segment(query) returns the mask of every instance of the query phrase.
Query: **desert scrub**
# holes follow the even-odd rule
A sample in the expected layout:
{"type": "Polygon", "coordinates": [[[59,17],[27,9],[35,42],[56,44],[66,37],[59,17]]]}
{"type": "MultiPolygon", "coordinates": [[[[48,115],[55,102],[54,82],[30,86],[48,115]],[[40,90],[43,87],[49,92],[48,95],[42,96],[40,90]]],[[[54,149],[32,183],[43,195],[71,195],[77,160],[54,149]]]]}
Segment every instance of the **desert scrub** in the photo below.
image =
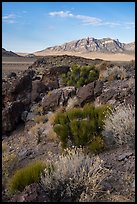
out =
{"type": "Polygon", "coordinates": [[[14,193],[18,191],[22,191],[26,186],[31,184],[35,182],[38,182],[40,179],[40,175],[43,170],[44,170],[45,166],[46,165],[42,162],[40,161],[36,161],[32,163],[31,163],[24,167],[16,171],[14,175],[12,177],[9,182],[9,193],[13,194],[14,193]]]}
{"type": "Polygon", "coordinates": [[[67,147],[67,143],[71,140],[72,144],[79,147],[80,145],[85,146],[89,144],[89,143],[93,138],[94,137],[98,135],[101,135],[103,128],[104,123],[103,122],[105,117],[108,113],[110,110],[110,106],[106,105],[101,105],[103,106],[96,107],[92,104],[88,104],[81,108],[74,108],[67,112],[57,114],[57,115],[54,122],[54,130],[57,134],[62,143],[62,147],[67,147]]]}
{"type": "Polygon", "coordinates": [[[93,201],[96,196],[97,196],[98,192],[101,188],[101,182],[108,176],[109,170],[106,169],[103,165],[103,161],[97,156],[93,158],[90,158],[89,155],[83,153],[83,152],[82,148],[74,148],[70,149],[66,149],[62,155],[57,156],[53,156],[53,161],[51,161],[51,166],[54,168],[50,168],[50,172],[47,168],[44,171],[43,175],[41,175],[41,183],[45,191],[52,202],[63,202],[67,201],[72,202],[79,202],[79,201],[81,197],[84,193],[89,195],[90,197],[90,201],[93,201]]]}
{"type": "Polygon", "coordinates": [[[13,172],[18,161],[17,155],[13,152],[14,153],[10,153],[6,151],[2,153],[2,183],[5,185],[7,185],[7,182],[9,178],[13,172]]]}
{"type": "Polygon", "coordinates": [[[45,115],[37,115],[36,117],[35,115],[34,122],[37,123],[42,123],[46,122],[47,119],[45,115]]]}
{"type": "Polygon", "coordinates": [[[8,145],[6,143],[2,143],[2,153],[5,153],[7,150],[8,149],[8,145]]]}
{"type": "Polygon", "coordinates": [[[30,134],[31,136],[36,138],[36,143],[39,144],[40,140],[41,142],[42,137],[46,137],[46,133],[45,135],[44,132],[46,125],[47,124],[41,122],[39,123],[35,123],[37,124],[30,128],[30,130],[28,132],[29,136],[30,134]]]}
{"type": "Polygon", "coordinates": [[[122,105],[117,106],[115,109],[114,108],[111,112],[106,118],[104,122],[104,130],[102,133],[105,138],[106,138],[106,142],[115,143],[116,145],[120,145],[125,144],[134,147],[135,143],[135,106],[122,104],[124,105],[122,105]]]}
{"type": "Polygon", "coordinates": [[[42,115],[43,113],[43,107],[42,106],[38,106],[34,109],[34,113],[37,114],[42,115]]]}
{"type": "Polygon", "coordinates": [[[109,68],[108,71],[108,78],[107,76],[108,81],[115,80],[119,80],[117,79],[124,80],[126,77],[126,70],[122,67],[114,66],[113,68],[109,68]]]}
{"type": "Polygon", "coordinates": [[[93,138],[90,142],[88,146],[88,149],[92,152],[96,154],[97,154],[103,150],[105,146],[104,144],[104,140],[103,140],[102,136],[95,136],[97,137],[93,137],[93,138]]]}
{"type": "Polygon", "coordinates": [[[66,73],[61,75],[62,80],[64,84],[65,85],[72,86],[76,86],[78,88],[89,83],[94,81],[98,79],[99,75],[99,71],[95,68],[95,66],[88,65],[87,67],[87,65],[83,66],[80,66],[75,64],[71,66],[71,70],[70,71],[66,73]]]}

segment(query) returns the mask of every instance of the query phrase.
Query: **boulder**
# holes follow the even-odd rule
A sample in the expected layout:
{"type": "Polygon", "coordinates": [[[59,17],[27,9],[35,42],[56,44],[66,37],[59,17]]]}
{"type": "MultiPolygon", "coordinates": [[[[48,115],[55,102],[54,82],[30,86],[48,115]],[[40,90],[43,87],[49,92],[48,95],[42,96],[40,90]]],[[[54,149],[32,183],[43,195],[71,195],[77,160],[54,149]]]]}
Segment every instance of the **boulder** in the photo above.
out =
{"type": "Polygon", "coordinates": [[[51,68],[50,70],[50,74],[53,75],[55,74],[59,76],[60,75],[64,73],[66,73],[70,70],[70,66],[62,65],[64,66],[56,66],[51,68]]]}
{"type": "Polygon", "coordinates": [[[12,73],[8,74],[8,78],[15,77],[16,79],[16,75],[17,76],[15,72],[10,72],[12,73]]]}
{"type": "Polygon", "coordinates": [[[60,101],[60,105],[64,105],[63,106],[67,104],[69,98],[71,98],[76,95],[76,88],[73,86],[69,86],[61,88],[62,92],[62,96],[60,101]]]}
{"type": "Polygon", "coordinates": [[[108,103],[112,104],[113,101],[113,105],[119,105],[117,104],[122,103],[134,105],[135,103],[135,85],[134,80],[116,80],[109,82],[105,82],[103,86],[102,92],[98,97],[99,103],[104,104],[108,103]]]}
{"type": "Polygon", "coordinates": [[[94,96],[97,97],[100,95],[101,95],[103,87],[103,81],[99,81],[101,80],[97,81],[99,80],[95,81],[95,83],[94,87],[95,85],[94,90],[94,96]]]}
{"type": "Polygon", "coordinates": [[[93,82],[91,83],[90,83],[85,86],[81,87],[78,91],[77,95],[78,101],[80,106],[82,106],[86,103],[95,101],[94,100],[94,87],[95,83],[93,82]]]}
{"type": "Polygon", "coordinates": [[[25,91],[26,93],[26,91],[30,91],[32,87],[32,77],[28,74],[26,74],[20,77],[20,78],[15,81],[14,82],[12,85],[11,90],[10,90],[13,95],[17,95],[20,94],[25,91]]]}
{"type": "Polygon", "coordinates": [[[62,91],[57,89],[55,90],[54,90],[50,92],[46,96],[42,98],[42,106],[44,111],[55,110],[59,105],[60,100],[62,93],[62,91]]]}
{"type": "Polygon", "coordinates": [[[44,111],[51,111],[49,110],[53,111],[58,107],[61,105],[62,106],[66,105],[69,98],[73,97],[76,93],[76,88],[72,86],[68,87],[66,87],[58,89],[56,89],[50,92],[44,97],[43,96],[42,102],[42,106],[44,111]]]}
{"type": "Polygon", "coordinates": [[[48,90],[58,89],[60,87],[59,80],[60,77],[59,76],[63,73],[67,73],[69,71],[70,67],[69,66],[65,66],[65,65],[63,66],[53,67],[49,69],[46,70],[42,77],[42,80],[41,81],[50,89],[48,90]]]}
{"type": "Polygon", "coordinates": [[[11,102],[11,104],[5,108],[3,109],[2,114],[2,132],[5,133],[10,132],[15,129],[17,124],[21,121],[21,115],[24,110],[24,104],[20,101],[13,101],[15,102],[11,102]]]}
{"type": "Polygon", "coordinates": [[[36,81],[32,81],[32,85],[31,98],[32,103],[34,101],[39,102],[37,101],[41,100],[40,94],[43,93],[47,93],[48,89],[48,87],[39,80],[34,80],[36,81]]]}
{"type": "Polygon", "coordinates": [[[110,100],[113,98],[116,93],[116,90],[115,89],[111,89],[107,91],[102,93],[100,96],[100,98],[99,98],[101,103],[104,104],[105,104],[110,100]]]}

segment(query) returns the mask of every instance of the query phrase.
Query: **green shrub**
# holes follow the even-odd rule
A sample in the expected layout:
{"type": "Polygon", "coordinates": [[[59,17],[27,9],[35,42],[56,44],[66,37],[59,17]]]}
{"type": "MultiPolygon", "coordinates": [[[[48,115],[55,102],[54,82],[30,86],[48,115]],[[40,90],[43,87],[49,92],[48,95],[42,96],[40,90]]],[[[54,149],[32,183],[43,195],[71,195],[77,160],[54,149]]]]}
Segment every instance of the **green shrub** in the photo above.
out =
{"type": "Polygon", "coordinates": [[[102,137],[100,136],[95,136],[97,137],[93,137],[93,138],[89,145],[88,146],[89,150],[94,153],[98,153],[102,151],[104,147],[104,142],[102,137]]]}
{"type": "Polygon", "coordinates": [[[57,115],[54,122],[54,130],[59,137],[61,141],[63,147],[66,147],[69,140],[71,140],[72,144],[73,144],[79,147],[80,145],[84,146],[88,144],[93,138],[93,136],[100,135],[103,129],[104,122],[105,117],[109,111],[110,107],[106,105],[100,106],[101,107],[96,107],[95,108],[93,104],[88,104],[81,108],[74,108],[67,112],[57,114],[57,115]]]}
{"type": "Polygon", "coordinates": [[[78,88],[84,85],[85,84],[87,84],[94,81],[94,80],[98,79],[99,75],[99,71],[95,69],[95,67],[90,65],[90,66],[88,65],[84,66],[72,65],[71,69],[72,70],[65,74],[61,74],[62,80],[65,86],[66,85],[71,86],[72,85],[77,87],[78,88]]]}
{"type": "Polygon", "coordinates": [[[69,134],[69,130],[68,126],[63,124],[64,125],[58,124],[57,123],[54,127],[54,130],[59,137],[62,142],[62,147],[65,148],[67,144],[67,138],[69,134]]]}
{"type": "Polygon", "coordinates": [[[12,177],[9,182],[9,192],[12,194],[16,192],[17,191],[22,191],[26,186],[31,184],[35,182],[38,182],[40,179],[40,175],[43,170],[44,170],[45,166],[41,161],[36,161],[32,163],[27,166],[20,169],[16,171],[14,175],[12,177]]]}

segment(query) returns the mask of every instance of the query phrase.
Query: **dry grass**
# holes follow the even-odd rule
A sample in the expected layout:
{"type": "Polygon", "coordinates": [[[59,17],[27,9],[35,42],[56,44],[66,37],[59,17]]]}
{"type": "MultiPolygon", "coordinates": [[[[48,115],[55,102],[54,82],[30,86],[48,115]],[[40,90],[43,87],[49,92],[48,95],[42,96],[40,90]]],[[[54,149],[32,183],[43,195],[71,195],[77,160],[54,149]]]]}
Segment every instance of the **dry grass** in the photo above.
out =
{"type": "Polygon", "coordinates": [[[44,123],[46,119],[46,116],[44,115],[37,115],[36,117],[35,115],[34,122],[37,123],[44,123]]]}
{"type": "Polygon", "coordinates": [[[134,147],[135,141],[135,107],[130,105],[119,105],[119,106],[115,108],[109,116],[105,119],[104,124],[105,122],[103,135],[108,139],[106,140],[114,140],[117,145],[120,145],[125,144],[134,147]]]}
{"type": "Polygon", "coordinates": [[[78,105],[78,100],[76,96],[74,97],[69,99],[67,103],[66,110],[67,111],[69,111],[78,105]]]}
{"type": "Polygon", "coordinates": [[[82,195],[87,194],[90,198],[88,200],[93,201],[101,187],[101,182],[106,178],[108,174],[108,170],[103,167],[103,162],[98,156],[93,158],[91,158],[87,155],[84,154],[82,149],[80,148],[77,149],[75,148],[71,149],[66,149],[66,151],[61,155],[57,157],[53,156],[51,161],[49,161],[49,168],[45,168],[44,175],[41,176],[41,179],[42,185],[53,203],[54,201],[63,202],[68,201],[73,202],[71,201],[77,202],[82,200],[82,195]]]}
{"type": "Polygon", "coordinates": [[[3,141],[2,146],[2,153],[5,153],[7,151],[8,147],[7,143],[4,143],[3,141]]]}
{"type": "Polygon", "coordinates": [[[53,127],[51,127],[48,132],[47,135],[48,140],[54,141],[58,141],[57,140],[59,141],[58,137],[56,133],[54,132],[53,127]]]}
{"type": "Polygon", "coordinates": [[[34,113],[37,114],[42,114],[43,112],[43,107],[42,106],[38,106],[34,108],[34,113]]]}
{"type": "Polygon", "coordinates": [[[3,185],[7,185],[7,180],[8,182],[9,177],[12,173],[14,170],[14,165],[16,164],[17,160],[17,155],[14,153],[4,152],[2,155],[2,181],[3,185]]]}
{"type": "Polygon", "coordinates": [[[127,196],[119,195],[111,194],[109,197],[109,198],[111,201],[112,202],[134,202],[132,196],[131,198],[125,197],[127,196]]]}
{"type": "Polygon", "coordinates": [[[57,108],[55,112],[51,112],[48,116],[48,120],[52,126],[54,123],[54,121],[58,113],[63,113],[65,111],[65,107],[61,106],[58,108],[57,108]]]}
{"type": "Polygon", "coordinates": [[[39,123],[35,123],[37,124],[30,128],[30,130],[28,132],[28,134],[35,138],[36,142],[36,144],[39,144],[40,143],[42,138],[46,137],[46,133],[45,135],[44,132],[46,124],[45,124],[41,122],[39,123]]]}

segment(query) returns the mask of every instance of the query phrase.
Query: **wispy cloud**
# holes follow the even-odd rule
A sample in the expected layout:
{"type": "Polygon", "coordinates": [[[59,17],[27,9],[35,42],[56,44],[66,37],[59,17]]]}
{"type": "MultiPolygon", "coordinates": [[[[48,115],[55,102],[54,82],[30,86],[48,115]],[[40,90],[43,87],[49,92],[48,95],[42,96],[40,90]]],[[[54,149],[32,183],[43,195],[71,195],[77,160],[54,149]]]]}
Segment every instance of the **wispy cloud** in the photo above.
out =
{"type": "Polygon", "coordinates": [[[22,13],[29,13],[25,10],[23,10],[22,13]]]}
{"type": "Polygon", "coordinates": [[[3,16],[2,19],[11,19],[15,18],[15,14],[8,14],[10,15],[3,16]]]}
{"type": "Polygon", "coordinates": [[[3,22],[12,24],[17,22],[15,21],[16,15],[14,14],[8,14],[10,15],[6,15],[2,17],[3,22]]]}
{"type": "Polygon", "coordinates": [[[71,11],[67,11],[63,12],[65,11],[61,11],[57,12],[55,11],[53,12],[49,12],[49,15],[54,16],[67,17],[74,17],[74,15],[69,12],[71,11]]]}
{"type": "Polygon", "coordinates": [[[74,18],[80,20],[83,24],[84,25],[88,25],[101,26],[105,25],[104,26],[114,27],[118,26],[122,26],[123,28],[130,29],[134,27],[135,25],[135,23],[133,22],[124,23],[120,22],[111,22],[105,21],[99,18],[90,16],[82,15],[76,15],[72,13],[69,11],[52,11],[54,12],[49,12],[49,15],[52,16],[66,17],[69,18],[69,17],[74,18]]]}
{"type": "Polygon", "coordinates": [[[125,24],[125,28],[128,29],[134,29],[135,27],[135,23],[133,22],[126,22],[125,24]]]}

